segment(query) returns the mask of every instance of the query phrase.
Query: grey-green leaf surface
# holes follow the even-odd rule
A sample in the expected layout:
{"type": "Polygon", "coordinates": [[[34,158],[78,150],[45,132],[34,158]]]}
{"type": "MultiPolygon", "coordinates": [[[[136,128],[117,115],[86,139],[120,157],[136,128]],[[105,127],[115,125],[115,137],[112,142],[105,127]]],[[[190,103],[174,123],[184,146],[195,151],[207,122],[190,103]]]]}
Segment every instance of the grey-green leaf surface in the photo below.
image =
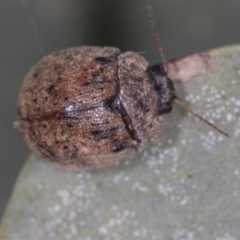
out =
{"type": "Polygon", "coordinates": [[[20,174],[1,224],[0,240],[46,240],[50,239],[65,240],[69,239],[84,240],[116,240],[137,239],[160,240],[198,240],[202,239],[233,240],[240,238],[240,88],[240,46],[235,45],[208,51],[208,66],[204,71],[185,83],[176,83],[176,94],[191,107],[204,117],[208,119],[230,135],[229,139],[220,134],[195,118],[179,107],[174,105],[174,111],[170,114],[165,116],[165,127],[156,141],[142,146],[138,153],[131,159],[124,160],[117,166],[86,172],[68,172],[57,169],[47,164],[34,155],[28,159],[20,174]]]}

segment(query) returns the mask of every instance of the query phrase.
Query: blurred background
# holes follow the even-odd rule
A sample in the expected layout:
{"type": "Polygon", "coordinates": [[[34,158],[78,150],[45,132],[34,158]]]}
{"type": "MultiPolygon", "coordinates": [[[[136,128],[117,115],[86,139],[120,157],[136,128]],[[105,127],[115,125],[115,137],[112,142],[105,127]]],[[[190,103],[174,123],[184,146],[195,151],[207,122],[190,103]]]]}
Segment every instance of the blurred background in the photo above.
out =
{"type": "Polygon", "coordinates": [[[16,106],[19,89],[26,73],[32,65],[36,63],[43,56],[56,50],[73,46],[85,45],[114,46],[118,47],[123,51],[130,50],[143,53],[151,64],[159,62],[159,56],[156,48],[147,13],[147,6],[152,4],[165,55],[167,59],[177,58],[224,45],[228,45],[240,42],[240,30],[239,26],[240,20],[240,0],[221,1],[217,0],[205,0],[197,1],[183,0],[179,1],[167,0],[134,0],[128,1],[110,0],[0,0],[0,107],[1,111],[0,126],[0,219],[8,200],[14,183],[19,172],[30,152],[24,142],[20,133],[12,126],[17,117],[16,106]]]}

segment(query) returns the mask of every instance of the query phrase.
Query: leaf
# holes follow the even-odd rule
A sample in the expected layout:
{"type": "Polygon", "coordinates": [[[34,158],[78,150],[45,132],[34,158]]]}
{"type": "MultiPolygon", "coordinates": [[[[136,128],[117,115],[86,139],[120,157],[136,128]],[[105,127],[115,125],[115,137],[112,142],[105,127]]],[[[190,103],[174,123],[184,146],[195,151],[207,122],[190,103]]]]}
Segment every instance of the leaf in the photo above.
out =
{"type": "MultiPolygon", "coordinates": [[[[0,239],[5,240],[76,239],[80,240],[111,239],[153,239],[164,240],[169,239],[178,240],[207,239],[230,240],[239,239],[240,230],[240,124],[240,47],[236,45],[217,49],[204,53],[208,58],[204,69],[200,68],[190,78],[174,77],[189,81],[185,83],[175,83],[177,95],[196,111],[231,135],[228,139],[193,117],[176,105],[171,114],[165,116],[166,122],[164,130],[156,141],[142,146],[138,154],[116,166],[89,172],[82,172],[78,173],[63,171],[50,166],[33,155],[27,161],[18,179],[8,206],[1,224],[0,239]]],[[[185,66],[189,66],[184,58],[175,62],[175,66],[179,66],[185,62],[185,66]]],[[[188,63],[193,64],[194,59],[188,63]]]]}

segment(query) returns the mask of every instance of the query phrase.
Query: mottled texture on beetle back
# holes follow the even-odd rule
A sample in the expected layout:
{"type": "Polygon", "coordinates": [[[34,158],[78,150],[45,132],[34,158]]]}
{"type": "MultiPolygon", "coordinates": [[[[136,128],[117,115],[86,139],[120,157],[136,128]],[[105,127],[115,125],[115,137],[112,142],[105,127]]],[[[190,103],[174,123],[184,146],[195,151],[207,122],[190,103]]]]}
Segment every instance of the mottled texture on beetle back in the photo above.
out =
{"type": "Polygon", "coordinates": [[[134,153],[141,142],[152,140],[161,132],[163,120],[159,115],[156,106],[157,102],[147,74],[148,62],[141,56],[132,52],[120,53],[119,49],[108,47],[77,47],[56,52],[45,57],[34,66],[27,75],[20,92],[18,104],[18,126],[30,148],[35,151],[53,164],[66,169],[76,170],[97,168],[109,165],[134,153]]]}
{"type": "Polygon", "coordinates": [[[121,54],[118,59],[118,76],[120,80],[121,92],[121,98],[124,106],[128,114],[137,133],[138,137],[142,142],[154,140],[158,136],[162,129],[163,125],[163,118],[158,114],[156,106],[156,99],[154,95],[153,89],[150,83],[147,72],[148,63],[143,57],[136,53],[132,52],[127,52],[121,54]]]}
{"type": "Polygon", "coordinates": [[[121,158],[135,151],[135,144],[129,135],[122,120],[121,116],[114,105],[114,99],[116,95],[117,71],[117,58],[119,54],[119,50],[114,48],[80,47],[60,51],[52,54],[44,58],[31,69],[27,76],[21,89],[18,106],[19,110],[19,128],[23,133],[27,142],[32,149],[55,164],[70,169],[74,169],[95,168],[111,164],[121,158]]]}

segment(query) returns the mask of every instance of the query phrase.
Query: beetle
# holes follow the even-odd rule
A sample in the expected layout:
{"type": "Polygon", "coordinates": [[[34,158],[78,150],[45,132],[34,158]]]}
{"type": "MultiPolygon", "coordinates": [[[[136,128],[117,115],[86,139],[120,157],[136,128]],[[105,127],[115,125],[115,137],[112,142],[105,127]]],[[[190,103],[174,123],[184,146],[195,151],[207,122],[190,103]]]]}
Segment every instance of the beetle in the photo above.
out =
{"type": "Polygon", "coordinates": [[[160,54],[163,59],[163,63],[149,67],[146,59],[138,53],[130,52],[121,53],[119,48],[86,46],[65,49],[53,53],[45,57],[32,67],[25,79],[21,88],[18,101],[18,128],[22,132],[27,143],[31,149],[53,164],[62,168],[73,170],[92,169],[107,166],[135,153],[142,143],[156,139],[162,130],[164,121],[161,115],[172,112],[173,101],[177,103],[222,133],[227,135],[187,107],[176,96],[172,82],[167,76],[167,65],[164,59],[151,8],[149,8],[149,14],[160,54]]]}

